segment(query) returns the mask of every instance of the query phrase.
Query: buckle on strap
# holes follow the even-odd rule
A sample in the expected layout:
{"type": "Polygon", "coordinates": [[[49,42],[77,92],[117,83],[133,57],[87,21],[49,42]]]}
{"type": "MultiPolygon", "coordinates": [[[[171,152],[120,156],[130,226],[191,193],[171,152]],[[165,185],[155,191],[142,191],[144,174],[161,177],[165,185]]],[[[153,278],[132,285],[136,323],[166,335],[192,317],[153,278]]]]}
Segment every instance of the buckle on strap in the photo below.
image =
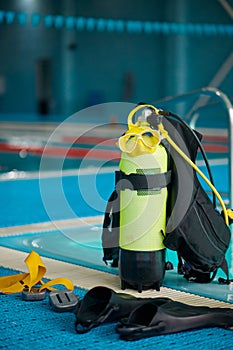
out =
{"type": "Polygon", "coordinates": [[[50,292],[49,297],[49,302],[55,312],[67,312],[74,311],[77,306],[79,301],[79,297],[76,295],[70,290],[66,289],[67,290],[59,290],[52,292],[50,292]]]}
{"type": "Polygon", "coordinates": [[[46,295],[46,290],[39,291],[41,286],[35,286],[30,289],[27,287],[24,288],[22,292],[22,300],[27,301],[40,301],[45,299],[46,295]]]}

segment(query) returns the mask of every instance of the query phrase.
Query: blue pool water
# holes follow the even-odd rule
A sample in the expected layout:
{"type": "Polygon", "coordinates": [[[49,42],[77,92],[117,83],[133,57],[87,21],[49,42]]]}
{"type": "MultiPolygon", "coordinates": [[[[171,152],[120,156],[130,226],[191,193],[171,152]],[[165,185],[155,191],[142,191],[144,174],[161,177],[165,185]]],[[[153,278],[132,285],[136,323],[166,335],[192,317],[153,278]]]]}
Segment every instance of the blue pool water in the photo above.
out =
{"type": "MultiPolygon", "coordinates": [[[[0,174],[3,174],[12,171],[37,172],[38,172],[40,168],[41,156],[29,153],[25,155],[20,153],[0,152],[0,174]]],[[[63,162],[62,169],[63,170],[72,169],[79,169],[82,162],[82,158],[70,158],[66,157],[63,162]]],[[[49,170],[54,171],[61,170],[59,167],[60,163],[56,157],[49,157],[48,162],[49,166],[49,170]]],[[[96,159],[92,159],[88,160],[85,160],[85,167],[96,167],[103,166],[103,161],[96,159]]],[[[107,162],[104,166],[116,166],[118,161],[112,160],[107,162]]]]}
{"type": "MultiPolygon", "coordinates": [[[[97,168],[90,173],[79,174],[74,170],[73,175],[65,176],[55,176],[39,178],[27,178],[19,180],[12,180],[0,181],[0,191],[4,204],[1,208],[0,223],[0,227],[4,227],[43,222],[53,220],[60,220],[91,216],[104,215],[107,200],[114,188],[114,170],[101,171],[97,168]]],[[[228,166],[220,164],[212,167],[216,188],[227,195],[228,187],[228,166]]],[[[209,190],[208,186],[204,183],[205,190],[209,190]]]]}
{"type": "Polygon", "coordinates": [[[74,170],[74,175],[59,177],[59,176],[30,179],[0,181],[0,192],[5,204],[1,206],[0,227],[4,227],[29,224],[34,223],[46,222],[52,220],[60,220],[71,219],[79,217],[102,215],[105,211],[106,202],[114,187],[114,172],[99,173],[93,172],[91,174],[77,175],[74,170]]]}

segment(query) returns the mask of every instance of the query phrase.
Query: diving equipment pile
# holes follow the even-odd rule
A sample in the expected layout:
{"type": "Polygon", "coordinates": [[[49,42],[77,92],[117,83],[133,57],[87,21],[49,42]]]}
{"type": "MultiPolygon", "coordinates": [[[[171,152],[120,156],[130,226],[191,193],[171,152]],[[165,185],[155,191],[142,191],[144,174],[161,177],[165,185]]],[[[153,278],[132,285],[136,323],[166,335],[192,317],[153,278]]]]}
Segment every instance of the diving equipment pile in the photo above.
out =
{"type": "Polygon", "coordinates": [[[109,199],[106,210],[103,226],[102,240],[105,264],[112,259],[113,266],[117,266],[119,261],[119,272],[122,290],[128,287],[140,291],[151,288],[160,291],[166,269],[166,248],[177,251],[179,259],[178,271],[183,274],[187,280],[202,283],[206,283],[212,281],[220,267],[226,275],[226,279],[220,279],[220,283],[230,284],[228,268],[225,257],[230,241],[229,219],[232,220],[232,210],[226,209],[224,202],[215,187],[209,164],[201,143],[201,134],[193,130],[179,117],[173,113],[157,109],[153,105],[139,104],[128,115],[128,130],[119,138],[118,145],[122,152],[119,169],[116,173],[115,189],[109,199]],[[209,180],[195,163],[198,147],[203,155],[209,175],[209,180]],[[207,184],[213,193],[213,201],[207,195],[199,179],[198,174],[207,184]],[[133,119],[139,110],[143,110],[137,122],[133,123],[133,119]],[[222,213],[217,210],[216,197],[222,209],[222,213]]]}

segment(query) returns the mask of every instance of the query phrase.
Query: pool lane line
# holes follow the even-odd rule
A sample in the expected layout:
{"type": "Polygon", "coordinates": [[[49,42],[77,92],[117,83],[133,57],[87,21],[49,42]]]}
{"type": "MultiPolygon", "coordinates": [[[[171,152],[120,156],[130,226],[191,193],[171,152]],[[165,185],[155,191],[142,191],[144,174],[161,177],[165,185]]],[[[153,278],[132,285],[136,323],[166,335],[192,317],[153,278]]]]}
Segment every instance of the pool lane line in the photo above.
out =
{"type": "Polygon", "coordinates": [[[75,148],[62,146],[39,146],[19,145],[11,144],[3,142],[0,142],[0,151],[5,152],[13,153],[17,153],[21,151],[25,151],[29,154],[36,155],[42,155],[47,157],[50,156],[57,157],[78,158],[82,158],[86,157],[90,159],[120,159],[121,152],[118,150],[113,150],[97,149],[92,147],[88,148],[84,148],[78,147],[75,148]]]}
{"type": "MultiPolygon", "coordinates": [[[[69,169],[41,171],[11,171],[4,173],[0,174],[0,181],[26,180],[27,179],[49,178],[65,176],[77,176],[95,174],[113,173],[118,170],[118,166],[101,167],[101,168],[97,167],[93,165],[87,168],[78,169],[69,169]]],[[[215,159],[210,159],[209,162],[210,166],[217,166],[228,165],[228,158],[217,158],[215,159]]],[[[196,163],[199,166],[205,166],[204,160],[197,160],[196,163]]]]}
{"type": "Polygon", "coordinates": [[[114,173],[118,168],[117,166],[101,167],[101,168],[94,166],[90,166],[90,167],[79,169],[80,168],[74,169],[69,169],[42,171],[35,171],[29,172],[31,171],[8,171],[10,172],[0,174],[0,182],[3,181],[26,180],[35,179],[63,177],[78,176],[82,176],[95,174],[99,174],[114,173]]]}

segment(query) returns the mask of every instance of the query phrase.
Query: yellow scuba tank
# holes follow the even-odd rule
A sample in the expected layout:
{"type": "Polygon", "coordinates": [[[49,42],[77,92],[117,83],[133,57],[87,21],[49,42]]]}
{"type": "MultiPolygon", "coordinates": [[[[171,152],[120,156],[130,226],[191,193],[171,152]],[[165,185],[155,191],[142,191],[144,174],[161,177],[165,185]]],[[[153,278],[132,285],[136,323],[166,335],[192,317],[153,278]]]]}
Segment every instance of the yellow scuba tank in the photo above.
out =
{"type": "Polygon", "coordinates": [[[124,289],[128,287],[136,289],[140,292],[144,289],[154,288],[153,289],[159,290],[165,273],[165,247],[163,243],[166,227],[166,214],[167,186],[170,181],[170,174],[167,170],[168,159],[166,150],[160,142],[160,136],[159,132],[151,128],[146,121],[146,113],[151,112],[150,108],[157,112],[155,107],[148,105],[139,105],[131,111],[128,117],[128,129],[124,135],[119,138],[118,145],[122,152],[119,168],[120,170],[116,175],[116,188],[120,194],[120,213],[119,236],[120,257],[119,262],[119,272],[121,280],[121,288],[124,289]],[[140,118],[136,123],[132,122],[133,117],[138,110],[144,108],[144,118],[140,118]]]}

